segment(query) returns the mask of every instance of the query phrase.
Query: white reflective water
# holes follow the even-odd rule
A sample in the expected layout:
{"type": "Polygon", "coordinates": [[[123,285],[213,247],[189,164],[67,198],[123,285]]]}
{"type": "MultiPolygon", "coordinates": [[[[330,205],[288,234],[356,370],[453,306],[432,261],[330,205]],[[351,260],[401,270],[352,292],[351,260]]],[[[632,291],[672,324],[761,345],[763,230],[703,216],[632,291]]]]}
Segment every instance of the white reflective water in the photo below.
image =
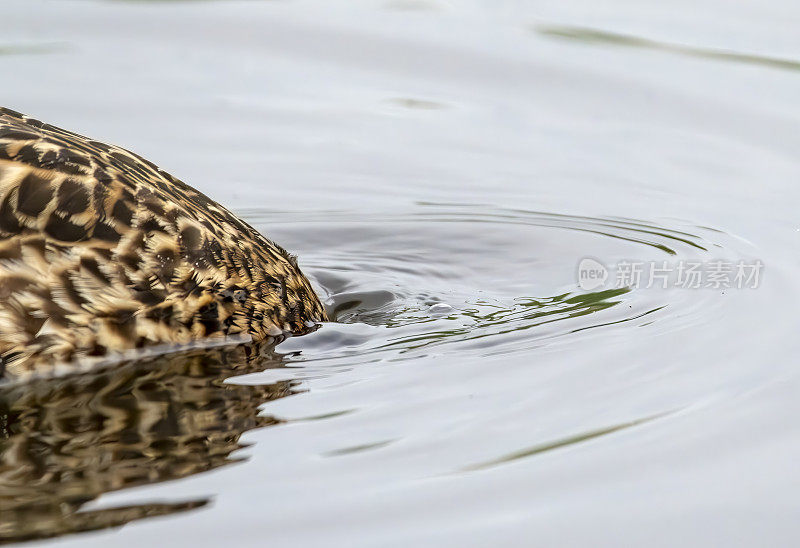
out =
{"type": "Polygon", "coordinates": [[[560,2],[406,0],[386,1],[96,2],[4,0],[0,49],[3,105],[66,128],[132,149],[228,206],[297,255],[340,321],[279,346],[284,366],[228,379],[230,384],[254,387],[295,380],[293,397],[262,397],[261,416],[285,422],[258,429],[244,427],[242,463],[169,481],[110,492],[82,506],[80,512],[150,503],[211,500],[201,508],[53,541],[62,546],[259,545],[315,546],[502,545],[793,545],[800,541],[797,457],[800,446],[797,320],[799,259],[800,5],[788,1],[560,2]],[[610,267],[622,261],[764,263],[758,288],[615,287],[613,271],[605,287],[582,291],[575,274],[581,260],[588,257],[610,267]]]}

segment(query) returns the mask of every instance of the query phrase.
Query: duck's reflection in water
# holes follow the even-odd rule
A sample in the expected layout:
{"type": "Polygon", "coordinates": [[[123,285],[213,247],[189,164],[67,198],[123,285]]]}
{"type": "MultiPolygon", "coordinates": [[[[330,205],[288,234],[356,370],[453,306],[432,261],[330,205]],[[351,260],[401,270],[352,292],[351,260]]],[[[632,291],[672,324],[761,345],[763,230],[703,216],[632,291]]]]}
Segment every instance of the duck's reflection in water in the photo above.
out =
{"type": "Polygon", "coordinates": [[[276,419],[257,415],[260,404],[296,393],[294,383],[284,382],[263,386],[246,386],[224,383],[226,377],[281,366],[281,356],[268,349],[246,346],[208,350],[195,350],[175,355],[128,362],[100,371],[58,379],[40,380],[0,389],[0,543],[43,538],[122,525],[130,521],[197,508],[206,504],[208,499],[138,505],[95,510],[81,510],[86,503],[107,492],[181,478],[239,461],[231,453],[244,446],[238,441],[245,431],[278,423],[276,419]]]}

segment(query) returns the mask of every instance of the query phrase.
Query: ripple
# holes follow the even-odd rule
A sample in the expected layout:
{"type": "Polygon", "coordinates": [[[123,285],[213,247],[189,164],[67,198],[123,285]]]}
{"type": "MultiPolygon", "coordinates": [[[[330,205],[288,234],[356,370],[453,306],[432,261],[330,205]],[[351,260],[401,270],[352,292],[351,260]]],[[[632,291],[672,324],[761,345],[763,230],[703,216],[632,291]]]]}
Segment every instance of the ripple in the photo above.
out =
{"type": "Polygon", "coordinates": [[[68,45],[63,43],[40,43],[38,44],[8,44],[4,45],[0,44],[0,56],[11,55],[33,55],[55,53],[68,49],[68,45]]]}
{"type": "Polygon", "coordinates": [[[399,97],[387,100],[391,104],[410,109],[425,110],[440,110],[446,108],[446,105],[439,102],[423,99],[404,97],[399,97]]]}
{"type": "Polygon", "coordinates": [[[621,333],[635,326],[661,328],[658,322],[680,316],[682,324],[707,317],[714,304],[696,292],[634,289],[630,287],[602,287],[593,291],[580,290],[574,277],[578,261],[589,255],[603,257],[606,261],[704,258],[735,253],[725,233],[674,220],[668,224],[620,217],[592,217],[478,205],[422,202],[412,211],[386,212],[320,211],[300,214],[262,210],[244,210],[243,215],[249,221],[299,252],[304,266],[326,295],[326,306],[335,323],[305,338],[283,342],[281,350],[300,352],[293,360],[306,362],[302,375],[318,375],[319,371],[309,365],[330,363],[349,368],[361,363],[418,357],[420,352],[452,352],[462,356],[486,356],[521,352],[587,337],[592,332],[611,329],[621,333]]]}
{"type": "MultiPolygon", "coordinates": [[[[238,212],[253,225],[273,225],[283,223],[330,223],[337,225],[356,223],[384,224],[389,223],[485,223],[548,227],[590,233],[646,245],[659,249],[670,255],[676,255],[676,246],[686,245],[705,251],[712,242],[705,243],[702,236],[682,230],[667,227],[641,220],[618,217],[592,217],[519,209],[494,208],[489,206],[432,202],[419,202],[420,211],[403,213],[367,213],[337,210],[306,212],[291,212],[258,208],[242,209],[238,212]]],[[[709,228],[693,227],[699,230],[719,232],[709,228]]]]}
{"type": "Polygon", "coordinates": [[[640,419],[580,433],[560,439],[538,444],[506,454],[491,460],[475,464],[464,468],[462,472],[470,472],[489,469],[551,451],[568,447],[635,427],[650,422],[668,415],[668,413],[662,413],[640,419]]]}
{"type": "Polygon", "coordinates": [[[387,446],[398,440],[391,439],[382,441],[346,447],[327,452],[324,456],[330,457],[341,456],[373,450],[379,449],[387,446]]]}
{"type": "Polygon", "coordinates": [[[790,59],[708,48],[696,47],[674,43],[662,42],[626,34],[621,34],[593,28],[566,26],[537,26],[532,30],[543,36],[585,43],[628,47],[669,52],[694,57],[720,61],[754,65],[777,69],[796,71],[800,69],[800,61],[790,59]]]}

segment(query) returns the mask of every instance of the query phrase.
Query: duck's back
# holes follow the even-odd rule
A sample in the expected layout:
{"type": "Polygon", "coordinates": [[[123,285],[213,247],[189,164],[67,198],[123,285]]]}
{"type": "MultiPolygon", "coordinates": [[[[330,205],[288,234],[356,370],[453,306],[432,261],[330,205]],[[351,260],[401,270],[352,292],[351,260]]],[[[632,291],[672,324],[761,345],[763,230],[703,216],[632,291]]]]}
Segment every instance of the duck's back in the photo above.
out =
{"type": "Polygon", "coordinates": [[[257,340],[288,333],[301,334],[313,327],[313,322],[326,320],[324,309],[292,256],[215,202],[135,154],[34,120],[0,107],[0,361],[0,366],[13,374],[89,356],[155,344],[181,343],[200,338],[248,334],[257,340]]]}

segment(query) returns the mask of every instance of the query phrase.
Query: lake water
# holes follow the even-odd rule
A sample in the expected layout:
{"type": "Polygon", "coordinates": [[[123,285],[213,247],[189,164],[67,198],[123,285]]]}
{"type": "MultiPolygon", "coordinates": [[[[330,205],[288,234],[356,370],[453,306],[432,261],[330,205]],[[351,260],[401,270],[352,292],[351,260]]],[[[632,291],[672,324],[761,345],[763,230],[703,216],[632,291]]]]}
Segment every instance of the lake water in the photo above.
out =
{"type": "Polygon", "coordinates": [[[309,546],[796,545],[800,540],[800,376],[796,314],[800,306],[800,161],[800,4],[787,1],[608,1],[416,0],[153,2],[4,0],[0,44],[3,104],[59,126],[134,150],[224,204],[297,255],[338,321],[255,356],[238,347],[143,360],[94,375],[18,388],[3,397],[0,451],[0,540],[58,537],[51,546],[309,546]]]}

